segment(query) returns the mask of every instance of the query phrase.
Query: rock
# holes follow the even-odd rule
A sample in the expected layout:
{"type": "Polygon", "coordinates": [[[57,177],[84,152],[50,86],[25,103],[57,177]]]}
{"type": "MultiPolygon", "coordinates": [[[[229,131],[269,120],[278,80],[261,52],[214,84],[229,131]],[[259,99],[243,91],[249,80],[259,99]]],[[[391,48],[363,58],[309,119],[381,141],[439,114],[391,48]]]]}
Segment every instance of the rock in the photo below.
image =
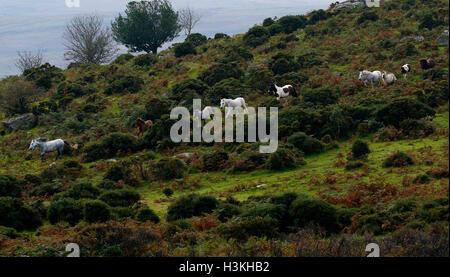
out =
{"type": "Polygon", "coordinates": [[[414,41],[419,43],[424,41],[426,39],[422,36],[408,36],[403,38],[402,37],[401,42],[406,41],[414,41]]]}
{"type": "Polygon", "coordinates": [[[4,126],[10,129],[14,130],[19,129],[23,129],[28,128],[35,124],[36,120],[36,116],[32,113],[28,113],[14,118],[11,118],[2,122],[4,126]]]}
{"type": "Polygon", "coordinates": [[[186,152],[185,153],[181,153],[174,156],[176,158],[187,158],[191,157],[194,153],[186,152]]]}
{"type": "Polygon", "coordinates": [[[441,35],[436,39],[436,43],[439,45],[449,45],[449,32],[450,31],[446,30],[444,31],[443,31],[441,35]]]}
{"type": "Polygon", "coordinates": [[[259,184],[255,187],[258,188],[266,186],[266,184],[259,184]]]}
{"type": "Polygon", "coordinates": [[[350,9],[352,8],[361,7],[365,8],[366,6],[366,5],[365,1],[361,0],[361,1],[348,0],[340,3],[338,3],[333,7],[332,11],[335,11],[341,9],[350,9]]]}

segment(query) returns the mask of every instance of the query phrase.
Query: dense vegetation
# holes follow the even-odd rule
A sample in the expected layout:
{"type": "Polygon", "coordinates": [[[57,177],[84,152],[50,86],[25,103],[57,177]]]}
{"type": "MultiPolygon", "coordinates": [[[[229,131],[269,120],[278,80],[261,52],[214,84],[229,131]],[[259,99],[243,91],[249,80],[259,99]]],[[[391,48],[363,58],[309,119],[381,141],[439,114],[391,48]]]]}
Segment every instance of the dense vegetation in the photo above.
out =
{"type": "Polygon", "coordinates": [[[20,130],[0,129],[0,256],[63,256],[66,242],[77,242],[84,256],[364,256],[366,243],[378,242],[384,256],[449,256],[449,110],[449,65],[448,46],[438,46],[434,41],[448,25],[448,1],[399,0],[386,2],[380,8],[331,11],[314,11],[306,15],[269,18],[242,35],[217,34],[210,40],[200,34],[191,34],[186,41],[158,54],[131,55],[123,54],[106,66],[74,64],[65,70],[46,64],[0,81],[0,118],[5,119],[28,112],[35,114],[36,122],[20,130]],[[179,105],[192,107],[192,99],[201,98],[204,104],[218,106],[220,97],[245,97],[249,106],[279,107],[279,149],[273,154],[258,153],[259,143],[174,143],[169,139],[170,109],[179,105]],[[64,138],[74,147],[55,163],[50,153],[46,162],[41,162],[37,153],[26,151],[31,140],[37,137],[64,138]],[[399,77],[396,85],[367,88],[358,80],[358,72],[363,69],[393,72],[399,77]],[[272,82],[282,85],[293,84],[301,97],[277,100],[266,91],[272,82]],[[135,122],[139,117],[152,120],[154,124],[143,136],[138,137],[135,122]],[[419,66],[420,58],[433,58],[437,65],[424,72],[419,66]],[[400,78],[400,67],[407,62],[414,67],[407,79],[400,78]],[[415,41],[414,36],[424,36],[424,41],[415,41]]]}

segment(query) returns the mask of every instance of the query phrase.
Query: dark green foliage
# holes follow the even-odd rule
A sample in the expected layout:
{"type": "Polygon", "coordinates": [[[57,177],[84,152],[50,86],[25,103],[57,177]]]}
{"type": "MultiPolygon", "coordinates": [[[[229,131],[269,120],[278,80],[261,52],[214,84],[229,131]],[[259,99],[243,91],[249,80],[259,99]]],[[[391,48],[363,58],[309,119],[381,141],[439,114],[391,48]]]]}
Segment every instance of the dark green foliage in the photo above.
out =
{"type": "Polygon", "coordinates": [[[294,72],[300,68],[299,64],[296,62],[293,56],[282,54],[281,53],[276,55],[271,58],[271,62],[269,64],[269,69],[276,75],[280,75],[291,72],[294,72]]]}
{"type": "Polygon", "coordinates": [[[246,83],[249,87],[249,88],[265,92],[267,91],[270,84],[273,80],[273,76],[272,72],[263,68],[257,67],[250,67],[248,70],[246,76],[245,74],[245,79],[246,83]]]}
{"type": "Polygon", "coordinates": [[[107,191],[101,194],[99,198],[99,200],[101,200],[109,205],[109,206],[114,207],[128,207],[134,204],[140,200],[140,196],[137,192],[129,190],[121,189],[123,190],[113,190],[107,191]]]}
{"type": "Polygon", "coordinates": [[[122,181],[126,184],[130,186],[135,186],[139,185],[139,181],[137,180],[130,167],[130,164],[126,162],[120,162],[122,163],[117,163],[111,166],[107,171],[104,176],[104,179],[107,180],[116,181],[114,182],[122,181]]]}
{"type": "Polygon", "coordinates": [[[207,84],[207,85],[212,86],[222,80],[230,78],[240,79],[243,75],[244,74],[242,70],[234,64],[230,64],[226,63],[228,64],[217,64],[213,65],[204,71],[200,73],[198,78],[207,84]]]}
{"type": "Polygon", "coordinates": [[[382,122],[386,125],[392,125],[398,127],[402,121],[409,118],[414,119],[419,119],[423,118],[427,116],[431,116],[435,115],[435,111],[428,106],[416,100],[408,98],[401,98],[395,100],[390,103],[383,106],[376,112],[376,120],[382,122]]]}
{"type": "Polygon", "coordinates": [[[319,153],[323,151],[324,150],[324,146],[322,142],[314,138],[309,136],[302,132],[298,132],[294,134],[287,138],[287,142],[291,144],[306,154],[310,154],[319,153]]]}
{"type": "Polygon", "coordinates": [[[21,236],[20,235],[14,228],[4,227],[6,226],[0,226],[0,238],[3,239],[6,235],[6,237],[14,239],[21,236]]]}
{"type": "Polygon", "coordinates": [[[42,223],[41,219],[38,213],[34,211],[30,208],[26,206],[21,200],[17,198],[7,197],[0,197],[0,226],[11,227],[19,231],[26,230],[33,230],[40,226],[42,223]]]}
{"type": "Polygon", "coordinates": [[[116,182],[109,180],[102,180],[97,186],[98,188],[107,190],[120,189],[121,187],[118,182],[116,182]]]}
{"type": "Polygon", "coordinates": [[[285,217],[286,211],[286,206],[282,204],[263,203],[253,206],[253,205],[243,212],[241,216],[244,217],[268,217],[276,219],[280,221],[285,217]]]}
{"type": "Polygon", "coordinates": [[[79,167],[70,167],[60,163],[54,166],[45,168],[41,173],[40,176],[43,182],[51,182],[57,180],[68,181],[72,181],[76,180],[79,176],[83,168],[79,167]]]}
{"type": "Polygon", "coordinates": [[[68,190],[64,193],[66,197],[71,198],[78,200],[84,198],[89,198],[93,199],[97,198],[100,193],[99,189],[98,189],[91,184],[89,183],[80,183],[70,186],[68,190]]]}
{"type": "MultiPolygon", "coordinates": [[[[420,101],[431,107],[437,107],[446,103],[449,99],[449,82],[444,80],[437,82],[433,82],[425,87],[425,89],[416,91],[416,95],[419,101],[420,101]]],[[[429,72],[429,70],[425,72],[429,72]]]]}
{"type": "Polygon", "coordinates": [[[146,102],[145,107],[146,111],[147,119],[155,120],[161,118],[162,115],[171,113],[170,112],[170,103],[165,100],[158,98],[153,97],[148,101],[146,102]]]}
{"type": "MultiPolygon", "coordinates": [[[[449,72],[441,68],[432,68],[422,73],[422,78],[424,79],[428,79],[434,81],[439,81],[448,79],[449,75],[449,72]]],[[[447,96],[448,98],[448,93],[447,96]]]]}
{"type": "Polygon", "coordinates": [[[128,61],[132,60],[134,57],[135,56],[130,53],[124,53],[126,54],[122,54],[117,57],[112,63],[117,64],[124,64],[128,61]]]}
{"type": "Polygon", "coordinates": [[[112,30],[116,41],[121,42],[133,52],[138,52],[143,51],[147,52],[157,53],[157,49],[165,43],[173,40],[178,35],[180,28],[178,21],[178,15],[173,9],[169,1],[163,0],[155,0],[151,1],[128,2],[124,17],[120,14],[112,23],[112,30]]]}
{"type": "Polygon", "coordinates": [[[283,26],[281,24],[275,23],[268,27],[268,30],[271,36],[274,36],[283,32],[283,26]]]}
{"type": "Polygon", "coordinates": [[[194,44],[188,41],[185,42],[177,44],[174,48],[174,53],[177,58],[192,54],[196,55],[197,53],[196,49],[194,44]]]}
{"type": "Polygon", "coordinates": [[[117,94],[135,93],[142,89],[141,88],[144,84],[144,80],[141,78],[136,76],[128,75],[119,75],[114,78],[108,85],[104,92],[104,93],[108,95],[117,94]]]}
{"type": "Polygon", "coordinates": [[[271,170],[278,170],[291,169],[296,167],[297,163],[295,154],[291,151],[287,149],[283,148],[278,148],[276,152],[270,154],[266,164],[266,167],[271,170]]]}
{"type": "Polygon", "coordinates": [[[142,139],[142,147],[153,149],[157,147],[161,149],[165,149],[174,146],[174,143],[170,139],[170,129],[166,126],[171,126],[177,121],[170,119],[169,115],[163,115],[160,119],[156,121],[152,127],[147,131],[142,139]]]}
{"type": "Polygon", "coordinates": [[[160,178],[166,179],[166,180],[183,178],[186,167],[185,163],[179,159],[175,158],[163,158],[159,160],[158,160],[155,165],[154,174],[160,178]]]}
{"type": "Polygon", "coordinates": [[[188,35],[185,41],[190,42],[195,47],[199,46],[207,42],[207,37],[199,33],[193,33],[189,35],[188,35]]]}
{"type": "Polygon", "coordinates": [[[32,196],[43,197],[51,196],[62,191],[63,191],[63,186],[61,183],[57,182],[53,182],[49,183],[46,183],[34,185],[31,189],[27,192],[28,196],[32,196]]]}
{"type": "Polygon", "coordinates": [[[120,152],[123,154],[129,152],[133,152],[137,150],[139,145],[137,139],[133,136],[128,134],[122,133],[113,133],[108,136],[102,139],[102,141],[98,143],[94,143],[87,145],[84,149],[84,155],[87,162],[91,162],[100,159],[110,158],[114,156],[120,152]]]}
{"type": "Polygon", "coordinates": [[[144,222],[149,221],[156,223],[159,223],[160,219],[153,210],[148,208],[144,208],[144,209],[139,210],[137,214],[137,218],[140,222],[144,222]]]}
{"type": "Polygon", "coordinates": [[[364,163],[360,161],[351,161],[347,162],[347,163],[345,167],[346,170],[351,170],[360,168],[365,165],[364,164],[364,163]]]}
{"type": "Polygon", "coordinates": [[[63,82],[58,85],[56,94],[53,95],[52,98],[61,100],[64,97],[70,96],[75,98],[76,97],[80,97],[87,94],[93,92],[84,85],[80,83],[66,81],[64,82],[63,82]]]}
{"type": "Polygon", "coordinates": [[[358,24],[361,24],[367,21],[377,21],[379,18],[378,14],[376,12],[372,11],[364,11],[358,18],[357,20],[358,24]]]}
{"type": "Polygon", "coordinates": [[[336,208],[329,204],[321,200],[306,198],[308,197],[298,197],[291,205],[289,212],[290,217],[293,221],[293,225],[297,227],[304,227],[310,224],[316,224],[322,227],[326,230],[332,232],[337,231],[337,212],[336,208]]]}
{"type": "Polygon", "coordinates": [[[223,151],[218,151],[220,152],[215,152],[203,155],[202,158],[203,165],[203,169],[206,171],[215,171],[223,169],[225,165],[229,158],[228,153],[223,151]]]}
{"type": "Polygon", "coordinates": [[[266,154],[262,154],[257,151],[243,151],[239,156],[239,160],[234,163],[233,170],[236,171],[250,171],[262,168],[265,164],[267,160],[267,156],[266,154]]]}
{"type": "Polygon", "coordinates": [[[173,191],[172,189],[167,187],[168,188],[164,188],[163,191],[162,191],[165,196],[169,198],[170,197],[172,196],[174,192],[173,191]]]}
{"type": "Polygon", "coordinates": [[[23,188],[19,181],[15,177],[8,175],[4,175],[0,174],[0,197],[5,197],[7,196],[20,198],[21,196],[21,192],[23,188]]]}
{"type": "Polygon", "coordinates": [[[133,63],[138,66],[144,67],[145,66],[150,66],[154,65],[158,61],[157,57],[153,54],[152,53],[149,53],[145,54],[139,55],[133,58],[133,63]]]}
{"type": "Polygon", "coordinates": [[[250,28],[243,38],[245,44],[250,47],[256,47],[265,43],[269,39],[270,35],[270,34],[267,30],[267,29],[261,26],[256,26],[251,28],[250,28]]]}
{"type": "Polygon", "coordinates": [[[230,36],[226,34],[222,33],[216,33],[214,37],[215,40],[221,39],[225,39],[230,38],[230,36]]]}
{"type": "Polygon", "coordinates": [[[83,210],[82,203],[78,200],[70,198],[61,198],[56,200],[51,201],[47,211],[47,217],[52,224],[59,223],[57,222],[63,221],[67,222],[72,225],[74,225],[80,221],[83,217],[83,210]]]}
{"type": "Polygon", "coordinates": [[[402,131],[403,135],[409,136],[412,137],[424,137],[429,135],[433,133],[434,129],[432,125],[428,122],[423,120],[409,119],[404,119],[400,124],[400,128],[402,131]]]}
{"type": "Polygon", "coordinates": [[[205,213],[207,214],[212,212],[217,206],[219,202],[215,198],[211,196],[202,195],[194,194],[190,194],[192,195],[183,196],[179,198],[169,206],[167,214],[167,221],[173,221],[179,219],[189,218],[195,216],[200,216],[205,213]]]}
{"type": "Polygon", "coordinates": [[[105,203],[103,201],[97,200],[91,200],[84,203],[84,211],[83,209],[84,218],[87,222],[91,223],[98,222],[103,222],[108,221],[111,217],[111,210],[109,206],[105,203]]]}
{"type": "Polygon", "coordinates": [[[280,18],[277,22],[278,25],[279,23],[282,27],[284,33],[289,34],[295,31],[300,28],[304,28],[307,24],[307,20],[305,16],[299,15],[297,16],[285,16],[280,18]]]}
{"type": "Polygon", "coordinates": [[[426,29],[424,28],[431,30],[441,25],[445,24],[445,23],[439,20],[437,14],[427,13],[423,15],[420,22],[419,29],[426,29]]]}
{"type": "Polygon", "coordinates": [[[413,159],[408,155],[406,153],[399,151],[392,153],[389,157],[385,159],[382,165],[384,167],[402,167],[407,166],[415,164],[414,163],[413,159]]]}
{"type": "Polygon", "coordinates": [[[329,88],[319,88],[321,89],[309,90],[303,92],[303,99],[305,102],[309,102],[313,103],[317,105],[329,105],[336,104],[338,101],[338,95],[336,92],[329,88]]]}
{"type": "Polygon", "coordinates": [[[276,236],[278,228],[279,222],[275,219],[268,216],[266,217],[237,217],[229,221],[225,224],[221,226],[219,230],[223,235],[241,240],[247,240],[250,236],[265,237],[271,238],[276,236]]]}
{"type": "Polygon", "coordinates": [[[309,14],[308,24],[314,24],[320,21],[326,20],[326,19],[331,15],[322,9],[318,9],[320,10],[315,10],[309,14]]]}
{"type": "Polygon", "coordinates": [[[234,216],[239,214],[240,212],[239,206],[235,204],[227,203],[220,203],[214,211],[214,213],[221,222],[224,222],[230,219],[234,216]]]}
{"type": "Polygon", "coordinates": [[[225,56],[220,62],[225,64],[227,63],[231,63],[245,61],[249,61],[253,59],[253,54],[247,49],[243,47],[232,46],[230,50],[226,52],[225,56]]]}
{"type": "Polygon", "coordinates": [[[276,22],[271,18],[270,17],[265,19],[264,18],[263,25],[265,27],[266,27],[270,26],[276,22]]]}
{"type": "Polygon", "coordinates": [[[179,102],[183,101],[192,105],[192,99],[197,98],[201,99],[208,87],[203,81],[196,79],[185,79],[175,84],[172,88],[171,94],[170,98],[176,100],[179,102]]]}
{"type": "Polygon", "coordinates": [[[301,68],[310,68],[314,66],[318,66],[323,64],[322,56],[324,55],[313,50],[311,51],[309,51],[297,57],[297,61],[301,68]]]}
{"type": "Polygon", "coordinates": [[[371,152],[367,143],[360,140],[358,140],[354,142],[352,146],[352,154],[354,158],[358,159],[362,158],[366,156],[371,152]]]}
{"type": "Polygon", "coordinates": [[[245,89],[242,85],[241,81],[234,78],[228,78],[230,79],[225,79],[218,82],[208,91],[206,95],[206,102],[212,105],[216,103],[220,103],[220,99],[225,98],[233,99],[239,97],[245,97],[246,95],[245,89]]]}
{"type": "Polygon", "coordinates": [[[172,236],[180,232],[187,231],[192,231],[193,229],[191,224],[188,220],[184,219],[179,219],[181,220],[176,220],[169,223],[169,225],[167,229],[167,235],[172,236]]]}
{"type": "Polygon", "coordinates": [[[33,81],[37,87],[40,87],[46,89],[50,89],[53,82],[59,82],[64,80],[65,78],[63,74],[61,69],[51,65],[48,62],[38,67],[26,69],[24,70],[23,75],[27,81],[33,81]]]}

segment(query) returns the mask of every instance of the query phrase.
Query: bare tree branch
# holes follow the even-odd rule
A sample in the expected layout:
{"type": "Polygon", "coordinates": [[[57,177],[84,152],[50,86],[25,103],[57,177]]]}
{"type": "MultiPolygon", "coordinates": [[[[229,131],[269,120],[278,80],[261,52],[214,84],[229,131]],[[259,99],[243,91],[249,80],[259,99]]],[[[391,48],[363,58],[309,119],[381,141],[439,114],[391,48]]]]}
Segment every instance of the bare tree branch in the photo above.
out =
{"type": "Polygon", "coordinates": [[[71,22],[66,27],[63,37],[65,40],[66,51],[64,55],[66,60],[70,60],[81,63],[90,64],[99,64],[107,62],[111,60],[117,52],[118,48],[114,42],[113,36],[109,28],[103,26],[103,19],[96,15],[89,15],[85,16],[80,16],[73,18],[71,22]]]}
{"type": "Polygon", "coordinates": [[[16,67],[23,72],[27,69],[31,68],[38,67],[43,63],[43,54],[41,50],[39,49],[36,54],[31,53],[33,52],[23,51],[18,51],[17,53],[18,57],[15,63],[16,67]]]}
{"type": "Polygon", "coordinates": [[[192,31],[200,20],[201,20],[201,16],[196,12],[190,8],[188,7],[179,11],[179,23],[186,35],[190,35],[192,31]]]}

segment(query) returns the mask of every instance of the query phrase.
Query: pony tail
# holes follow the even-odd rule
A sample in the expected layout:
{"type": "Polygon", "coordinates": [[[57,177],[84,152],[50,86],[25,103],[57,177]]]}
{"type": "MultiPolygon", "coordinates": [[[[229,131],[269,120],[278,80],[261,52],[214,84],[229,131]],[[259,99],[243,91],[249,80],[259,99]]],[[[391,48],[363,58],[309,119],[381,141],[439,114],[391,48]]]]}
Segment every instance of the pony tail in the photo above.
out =
{"type": "Polygon", "coordinates": [[[68,141],[63,140],[64,144],[68,146],[70,148],[71,148],[73,147],[69,144],[71,143],[66,142],[68,141]]]}
{"type": "Polygon", "coordinates": [[[293,89],[293,93],[292,94],[294,97],[298,97],[298,94],[295,88],[293,87],[292,87],[293,89]]]}

